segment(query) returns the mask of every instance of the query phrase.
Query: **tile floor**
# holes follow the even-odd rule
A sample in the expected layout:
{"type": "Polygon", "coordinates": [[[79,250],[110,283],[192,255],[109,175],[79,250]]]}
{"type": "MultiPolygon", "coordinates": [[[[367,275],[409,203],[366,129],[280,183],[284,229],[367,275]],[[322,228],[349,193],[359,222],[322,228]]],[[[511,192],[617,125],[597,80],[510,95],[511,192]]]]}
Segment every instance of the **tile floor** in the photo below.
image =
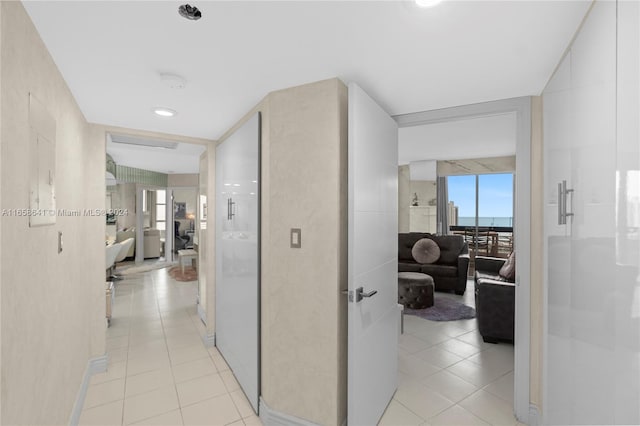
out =
{"type": "MultiPolygon", "coordinates": [[[[224,359],[215,348],[205,348],[201,339],[204,329],[194,305],[197,290],[195,282],[178,282],[169,277],[164,269],[129,276],[117,283],[111,327],[107,331],[108,371],[92,377],[80,420],[80,425],[261,425],[260,419],[256,417],[224,359]]],[[[476,329],[475,320],[438,323],[405,315],[405,334],[401,336],[399,348],[399,387],[381,421],[380,425],[517,425],[512,413],[513,397],[513,346],[506,344],[490,345],[483,342],[476,329]]],[[[473,292],[468,290],[462,298],[452,294],[436,293],[436,297],[453,297],[473,306],[473,292]]]]}
{"type": "MultiPolygon", "coordinates": [[[[380,425],[515,425],[519,424],[513,414],[513,345],[503,343],[497,344],[485,344],[478,332],[475,319],[446,322],[436,322],[409,315],[404,315],[404,334],[400,336],[399,353],[399,385],[393,399],[381,420],[380,425]]],[[[473,281],[469,280],[464,296],[457,296],[453,294],[436,292],[436,297],[450,297],[474,307],[473,281]]]]}
{"type": "Polygon", "coordinates": [[[206,348],[201,339],[204,329],[195,309],[197,289],[195,282],[178,282],[169,277],[165,268],[141,274],[131,275],[116,284],[115,300],[111,325],[107,331],[108,372],[92,376],[80,420],[80,425],[237,425],[261,425],[220,353],[214,348],[206,348]]]}

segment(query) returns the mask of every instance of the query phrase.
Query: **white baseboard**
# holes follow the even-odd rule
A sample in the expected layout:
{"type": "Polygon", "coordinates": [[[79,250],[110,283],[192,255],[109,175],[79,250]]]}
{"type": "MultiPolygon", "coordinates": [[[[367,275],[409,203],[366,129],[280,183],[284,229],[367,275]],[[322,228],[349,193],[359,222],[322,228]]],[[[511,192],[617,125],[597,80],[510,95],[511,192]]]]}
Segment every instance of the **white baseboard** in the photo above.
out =
{"type": "Polygon", "coordinates": [[[89,385],[92,374],[93,375],[107,371],[108,361],[107,354],[99,357],[93,358],[88,361],[79,391],[78,392],[70,418],[69,423],[70,426],[77,426],[79,422],[80,416],[83,408],[84,402],[89,385]]]}
{"type": "Polygon", "coordinates": [[[259,415],[260,419],[265,426],[318,426],[318,424],[290,415],[276,411],[270,408],[261,397],[259,403],[259,415]]]}
{"type": "Polygon", "coordinates": [[[202,306],[198,301],[197,306],[197,311],[200,318],[203,324],[206,325],[206,313],[202,307],[202,306]]]}
{"type": "Polygon", "coordinates": [[[540,425],[540,413],[539,409],[536,405],[532,404],[530,404],[529,409],[529,416],[528,423],[526,423],[530,426],[536,426],[540,425]]]}
{"type": "Polygon", "coordinates": [[[205,347],[215,347],[215,334],[211,335],[206,335],[202,337],[202,340],[205,347]]]}

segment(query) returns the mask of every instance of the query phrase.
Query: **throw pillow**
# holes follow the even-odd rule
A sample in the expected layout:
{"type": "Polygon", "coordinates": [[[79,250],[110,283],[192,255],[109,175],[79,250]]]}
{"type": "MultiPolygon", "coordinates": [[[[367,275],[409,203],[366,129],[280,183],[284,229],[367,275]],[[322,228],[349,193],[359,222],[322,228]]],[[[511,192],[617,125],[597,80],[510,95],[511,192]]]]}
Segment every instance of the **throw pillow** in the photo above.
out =
{"type": "Polygon", "coordinates": [[[440,256],[440,249],[436,242],[430,239],[426,238],[422,238],[415,243],[412,249],[412,255],[416,262],[424,264],[428,264],[436,262],[440,256]]]}
{"type": "Polygon", "coordinates": [[[515,281],[515,252],[512,252],[507,259],[504,264],[499,271],[499,275],[509,281],[515,281]]]}

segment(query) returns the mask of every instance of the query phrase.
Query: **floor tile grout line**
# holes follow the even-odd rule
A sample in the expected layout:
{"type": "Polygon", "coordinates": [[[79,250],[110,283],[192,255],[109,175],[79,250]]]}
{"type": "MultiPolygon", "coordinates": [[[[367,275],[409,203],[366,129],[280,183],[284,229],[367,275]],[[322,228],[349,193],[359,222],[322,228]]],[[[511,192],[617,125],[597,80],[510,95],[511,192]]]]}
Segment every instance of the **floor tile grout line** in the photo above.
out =
{"type": "MultiPolygon", "coordinates": [[[[174,372],[173,369],[173,364],[171,361],[171,354],[169,350],[165,328],[165,320],[161,312],[160,308],[160,304],[158,298],[158,292],[156,287],[156,283],[154,277],[151,277],[153,286],[154,294],[156,305],[160,319],[162,329],[162,333],[164,338],[165,346],[169,360],[169,367],[171,371],[171,375],[173,380],[173,387],[176,399],[180,413],[182,423],[184,424],[184,418],[182,413],[181,404],[174,372]]],[[[170,282],[168,284],[170,287],[170,282]]]]}

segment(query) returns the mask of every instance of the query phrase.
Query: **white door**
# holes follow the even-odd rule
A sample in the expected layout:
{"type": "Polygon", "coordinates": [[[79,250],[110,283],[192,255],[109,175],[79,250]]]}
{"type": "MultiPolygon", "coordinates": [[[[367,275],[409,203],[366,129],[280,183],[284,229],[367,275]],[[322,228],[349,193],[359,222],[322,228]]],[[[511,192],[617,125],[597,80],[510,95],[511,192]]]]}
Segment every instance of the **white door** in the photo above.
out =
{"type": "Polygon", "coordinates": [[[348,424],[352,426],[376,425],[383,414],[397,387],[397,359],[399,310],[397,303],[397,251],[398,147],[397,143],[398,131],[396,122],[359,87],[352,82],[348,88],[349,157],[348,162],[349,197],[348,218],[348,288],[349,292],[348,315],[348,424]]]}
{"type": "Polygon", "coordinates": [[[259,174],[260,115],[256,114],[224,142],[216,147],[216,253],[215,310],[216,345],[227,362],[256,413],[260,394],[260,343],[259,228],[259,174]]]}

